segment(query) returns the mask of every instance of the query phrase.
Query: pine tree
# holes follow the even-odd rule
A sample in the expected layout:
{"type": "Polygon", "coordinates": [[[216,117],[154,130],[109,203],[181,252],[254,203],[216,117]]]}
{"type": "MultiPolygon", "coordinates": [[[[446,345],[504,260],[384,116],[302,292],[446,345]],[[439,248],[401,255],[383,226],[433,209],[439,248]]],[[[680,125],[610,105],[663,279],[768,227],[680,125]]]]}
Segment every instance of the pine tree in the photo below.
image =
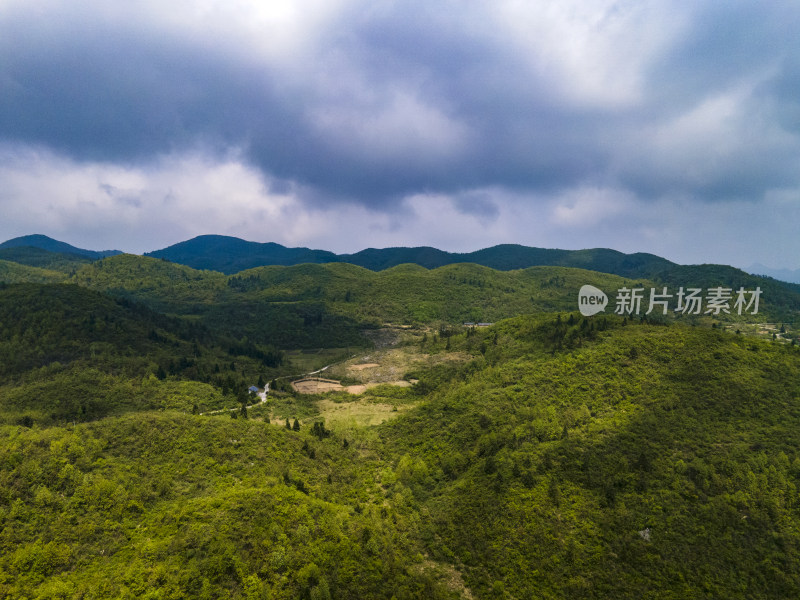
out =
{"type": "Polygon", "coordinates": [[[300,424],[297,418],[295,418],[293,423],[292,428],[294,431],[300,431],[300,424]]]}

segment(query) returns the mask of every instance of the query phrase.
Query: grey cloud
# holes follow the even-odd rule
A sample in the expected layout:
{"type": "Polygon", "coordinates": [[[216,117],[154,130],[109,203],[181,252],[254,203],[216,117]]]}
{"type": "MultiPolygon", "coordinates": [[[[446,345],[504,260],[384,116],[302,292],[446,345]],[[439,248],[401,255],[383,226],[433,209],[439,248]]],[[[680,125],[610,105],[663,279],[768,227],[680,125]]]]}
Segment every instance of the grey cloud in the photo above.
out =
{"type": "Polygon", "coordinates": [[[493,221],[499,216],[500,212],[499,207],[489,194],[475,192],[457,196],[454,201],[456,209],[461,213],[473,215],[487,221],[493,221]]]}
{"type": "MultiPolygon", "coordinates": [[[[270,178],[307,188],[313,203],[352,202],[387,209],[407,195],[428,191],[458,196],[460,190],[496,186],[539,194],[587,184],[618,185],[647,198],[677,193],[712,199],[762,195],[766,190],[796,183],[794,152],[798,151],[798,52],[794,39],[799,10],[791,3],[676,3],[675,10],[691,20],[680,36],[666,44],[644,69],[643,97],[632,105],[614,106],[575,105],[566,101],[543,71],[531,67],[527,57],[506,40],[506,31],[495,31],[484,8],[466,5],[455,14],[445,5],[419,2],[381,6],[356,4],[320,34],[319,49],[293,72],[233,53],[200,36],[170,35],[142,23],[106,19],[99,11],[66,9],[51,16],[7,10],[0,24],[0,140],[42,145],[76,159],[129,163],[146,162],[159,154],[202,148],[220,154],[237,147],[270,178]],[[758,142],[715,155],[712,141],[690,177],[679,140],[667,150],[641,132],[660,130],[707,99],[759,75],[764,79],[745,100],[762,125],[772,128],[758,142]],[[380,121],[391,113],[393,99],[406,93],[417,103],[395,118],[412,125],[423,109],[458,131],[452,147],[435,148],[423,125],[403,144],[382,143],[380,121]],[[361,137],[347,119],[379,124],[361,137]],[[334,82],[354,80],[335,92],[315,80],[334,82]],[[333,130],[318,125],[319,117],[333,116],[333,130]]],[[[458,209],[490,217],[493,205],[459,197],[458,209]]],[[[747,122],[731,125],[733,134],[747,130],[747,122]]]]}

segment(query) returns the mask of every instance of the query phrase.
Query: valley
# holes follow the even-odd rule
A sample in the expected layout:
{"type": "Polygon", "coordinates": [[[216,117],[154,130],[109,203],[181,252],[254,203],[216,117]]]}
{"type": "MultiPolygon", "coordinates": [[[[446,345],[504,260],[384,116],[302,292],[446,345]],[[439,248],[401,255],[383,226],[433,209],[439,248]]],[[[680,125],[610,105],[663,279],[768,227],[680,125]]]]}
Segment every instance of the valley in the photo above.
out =
{"type": "Polygon", "coordinates": [[[764,313],[637,318],[608,312],[585,318],[577,310],[577,291],[585,282],[610,291],[626,285],[655,286],[654,281],[562,266],[539,266],[505,272],[474,264],[393,266],[378,272],[343,263],[259,267],[229,275],[126,254],[75,260],[16,250],[6,255],[25,262],[1,261],[0,308],[0,598],[467,598],[789,598],[800,594],[800,351],[796,316],[800,308],[795,288],[715,267],[679,269],[659,280],[699,286],[754,284],[764,289],[764,313]]]}

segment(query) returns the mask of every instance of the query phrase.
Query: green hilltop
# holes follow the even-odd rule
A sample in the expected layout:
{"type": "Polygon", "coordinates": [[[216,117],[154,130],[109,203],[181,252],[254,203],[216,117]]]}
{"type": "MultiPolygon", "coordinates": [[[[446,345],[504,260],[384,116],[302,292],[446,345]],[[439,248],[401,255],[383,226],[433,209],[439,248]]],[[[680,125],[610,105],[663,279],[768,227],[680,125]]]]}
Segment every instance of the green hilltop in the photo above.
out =
{"type": "Polygon", "coordinates": [[[112,250],[98,251],[82,249],[40,234],[35,234],[14,238],[0,243],[0,249],[8,249],[12,248],[23,249],[35,248],[54,253],[83,257],[93,260],[122,253],[117,250],[112,250]]]}
{"type": "MultiPolygon", "coordinates": [[[[466,322],[492,322],[522,314],[574,310],[577,306],[577,291],[586,283],[612,293],[621,287],[670,288],[674,294],[680,286],[762,288],[762,298],[758,321],[796,322],[800,305],[800,287],[750,275],[736,269],[715,265],[676,268],[656,279],[630,278],[569,267],[534,267],[513,271],[500,271],[474,264],[453,264],[430,270],[415,264],[399,265],[379,272],[344,263],[259,267],[228,276],[214,271],[201,271],[150,257],[118,255],[81,267],[70,280],[82,286],[143,302],[157,310],[193,318],[238,337],[246,336],[285,348],[358,346],[365,342],[359,331],[388,323],[411,325],[438,323],[457,325],[466,322]]],[[[719,319],[731,322],[746,320],[747,316],[721,314],[719,319]]]]}
{"type": "Polygon", "coordinates": [[[304,248],[288,248],[276,243],[255,243],[228,236],[204,235],[146,254],[199,269],[215,270],[229,274],[260,266],[279,265],[287,266],[305,263],[325,263],[344,262],[377,271],[408,263],[413,263],[431,269],[457,263],[474,263],[500,270],[513,270],[536,266],[558,266],[573,267],[611,273],[626,277],[648,277],[676,265],[668,260],[646,253],[625,254],[611,249],[564,250],[528,247],[516,244],[504,244],[468,253],[452,253],[429,247],[417,247],[369,248],[355,253],[338,255],[327,251],[304,248]]]}

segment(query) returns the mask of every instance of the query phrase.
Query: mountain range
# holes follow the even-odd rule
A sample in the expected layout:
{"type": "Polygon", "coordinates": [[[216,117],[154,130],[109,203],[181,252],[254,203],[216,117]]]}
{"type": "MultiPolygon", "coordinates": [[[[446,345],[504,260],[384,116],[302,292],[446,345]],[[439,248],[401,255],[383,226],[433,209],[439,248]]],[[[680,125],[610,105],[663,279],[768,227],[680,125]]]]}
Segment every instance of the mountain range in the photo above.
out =
{"type": "Polygon", "coordinates": [[[786,282],[800,284],[800,269],[795,270],[787,269],[773,269],[758,263],[756,263],[743,270],[754,275],[758,275],[770,277],[786,282]]]}
{"type": "Polygon", "coordinates": [[[56,240],[44,235],[38,234],[33,234],[19,237],[8,240],[0,244],[0,250],[5,250],[15,248],[35,248],[54,253],[69,255],[96,260],[109,256],[122,254],[122,251],[116,250],[111,250],[97,251],[78,248],[67,243],[56,240]]]}
{"type": "Polygon", "coordinates": [[[353,254],[336,254],[327,251],[304,248],[288,248],[275,243],[257,243],[226,236],[204,235],[146,254],[198,269],[216,270],[228,274],[259,266],[343,262],[378,271],[402,264],[413,263],[430,269],[456,263],[473,263],[499,270],[513,270],[536,266],[564,266],[582,268],[632,277],[649,276],[676,265],[668,260],[647,253],[625,254],[611,249],[572,250],[544,249],[512,244],[500,245],[468,253],[452,253],[430,247],[399,247],[379,249],[369,248],[353,254]]]}
{"type": "MultiPolygon", "coordinates": [[[[572,250],[538,248],[514,244],[503,244],[467,253],[452,253],[428,246],[412,247],[368,248],[352,254],[338,254],[324,250],[301,247],[290,248],[273,242],[265,243],[252,242],[229,236],[203,235],[143,255],[201,270],[216,271],[227,275],[262,266],[291,266],[305,264],[348,263],[374,271],[381,271],[404,264],[415,264],[430,270],[452,264],[471,263],[502,271],[518,270],[536,266],[572,267],[616,275],[627,278],[643,278],[665,283],[687,284],[698,269],[728,270],[737,280],[746,273],[730,267],[717,265],[683,266],[649,253],[627,254],[607,248],[572,250]]],[[[119,250],[98,251],[82,249],[43,235],[30,235],[12,239],[0,244],[0,260],[69,273],[87,262],[121,254],[119,250]]],[[[761,265],[754,265],[747,272],[791,284],[795,292],[800,279],[800,272],[787,270],[775,271],[761,265]]]]}

